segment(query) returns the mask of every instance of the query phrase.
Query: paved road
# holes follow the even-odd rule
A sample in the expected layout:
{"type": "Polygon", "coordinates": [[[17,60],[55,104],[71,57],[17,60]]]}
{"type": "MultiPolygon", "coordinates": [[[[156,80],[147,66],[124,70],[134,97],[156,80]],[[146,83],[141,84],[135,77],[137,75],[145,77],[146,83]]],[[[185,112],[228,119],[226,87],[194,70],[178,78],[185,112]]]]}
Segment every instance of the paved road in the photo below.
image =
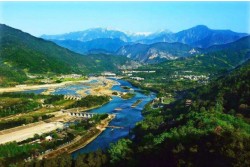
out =
{"type": "Polygon", "coordinates": [[[47,123],[43,122],[43,123],[30,127],[25,128],[25,126],[23,129],[16,131],[1,135],[0,136],[0,144],[3,144],[9,142],[15,141],[19,142],[32,137],[36,134],[46,133],[57,129],[58,128],[62,128],[63,126],[63,124],[59,122],[47,123]]]}

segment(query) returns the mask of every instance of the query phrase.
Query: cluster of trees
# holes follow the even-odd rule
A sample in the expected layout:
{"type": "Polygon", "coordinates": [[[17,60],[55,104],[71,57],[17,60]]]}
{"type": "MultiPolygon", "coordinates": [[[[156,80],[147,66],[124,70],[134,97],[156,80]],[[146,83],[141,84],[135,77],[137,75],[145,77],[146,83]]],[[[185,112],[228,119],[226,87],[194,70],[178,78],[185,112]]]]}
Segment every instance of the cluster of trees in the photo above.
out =
{"type": "Polygon", "coordinates": [[[85,154],[83,154],[77,155],[77,158],[75,159],[71,157],[73,156],[66,154],[62,155],[58,157],[49,159],[45,159],[40,161],[34,161],[26,163],[21,162],[19,163],[13,163],[12,166],[13,167],[57,167],[98,167],[107,166],[109,157],[108,159],[107,155],[103,151],[99,150],[97,150],[97,151],[85,154]]]}
{"type": "Polygon", "coordinates": [[[101,96],[89,95],[85,97],[80,100],[75,102],[75,103],[70,106],[69,107],[69,108],[76,107],[84,107],[91,108],[89,107],[99,106],[104,104],[108,102],[109,102],[110,98],[109,96],[101,96]]]}
{"type": "Polygon", "coordinates": [[[223,76],[218,79],[214,81],[209,85],[198,89],[192,93],[191,92],[189,98],[193,98],[198,102],[196,106],[198,105],[202,106],[207,109],[211,106],[215,106],[214,99],[216,98],[223,106],[223,112],[236,116],[240,116],[239,114],[246,118],[250,118],[250,80],[248,79],[250,75],[250,60],[246,62],[246,63],[239,67],[237,69],[230,73],[225,77],[223,77],[223,76]]]}
{"type": "Polygon", "coordinates": [[[14,162],[18,162],[23,161],[23,159],[30,155],[31,152],[34,152],[40,149],[42,147],[38,144],[32,144],[34,145],[29,144],[19,145],[15,142],[11,142],[13,143],[9,143],[2,145],[0,145],[0,166],[7,166],[7,164],[10,164],[14,162]]]}
{"type": "Polygon", "coordinates": [[[133,93],[127,93],[123,95],[122,94],[121,98],[126,99],[130,99],[134,97],[136,95],[133,93]]]}
{"type": "Polygon", "coordinates": [[[97,123],[104,119],[106,119],[108,116],[108,114],[99,114],[95,115],[90,119],[93,120],[97,123]]]}
{"type": "Polygon", "coordinates": [[[25,73],[21,70],[17,69],[13,67],[9,67],[9,66],[5,64],[1,64],[0,67],[0,85],[1,87],[12,86],[16,85],[18,83],[23,83],[28,79],[25,73]]]}
{"type": "Polygon", "coordinates": [[[39,121],[48,119],[54,117],[54,115],[48,114],[49,115],[38,114],[37,115],[27,116],[22,117],[20,118],[8,120],[1,120],[0,123],[0,130],[2,130],[15,127],[20,126],[26,124],[37,122],[39,121]]]}
{"type": "Polygon", "coordinates": [[[2,106],[0,106],[0,117],[3,117],[11,115],[33,111],[40,108],[41,106],[41,102],[40,100],[44,99],[44,103],[47,104],[51,104],[57,101],[59,101],[63,99],[63,95],[42,95],[31,93],[4,93],[0,95],[0,98],[2,106]]]}
{"type": "Polygon", "coordinates": [[[52,96],[48,96],[44,101],[45,104],[51,104],[57,101],[59,101],[63,99],[64,97],[64,95],[50,95],[52,96]]]}
{"type": "Polygon", "coordinates": [[[39,103],[32,100],[27,99],[23,99],[17,103],[10,105],[11,106],[6,106],[0,109],[0,117],[3,117],[16,114],[21,113],[29,112],[30,111],[34,111],[32,110],[37,109],[41,106],[40,105],[39,103]]]}

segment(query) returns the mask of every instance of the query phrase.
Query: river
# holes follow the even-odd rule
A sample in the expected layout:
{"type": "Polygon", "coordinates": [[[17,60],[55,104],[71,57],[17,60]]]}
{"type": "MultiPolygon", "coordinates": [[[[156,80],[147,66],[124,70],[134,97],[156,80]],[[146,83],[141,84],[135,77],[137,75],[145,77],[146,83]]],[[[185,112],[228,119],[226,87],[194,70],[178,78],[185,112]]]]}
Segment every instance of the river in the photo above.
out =
{"type": "MultiPolygon", "coordinates": [[[[93,141],[85,147],[74,152],[73,155],[74,157],[81,153],[86,153],[94,151],[98,149],[102,149],[104,150],[108,148],[110,144],[115,142],[124,137],[127,137],[129,133],[129,130],[133,128],[137,123],[143,119],[141,112],[145,104],[146,104],[154,98],[156,97],[154,93],[147,95],[137,91],[141,89],[132,86],[129,82],[122,80],[115,80],[121,84],[119,85],[112,86],[112,90],[117,91],[126,92],[130,90],[123,89],[122,86],[130,87],[134,91],[135,95],[133,98],[126,100],[116,96],[113,96],[111,101],[101,107],[96,109],[90,110],[87,112],[100,113],[109,113],[116,114],[116,117],[110,122],[109,126],[116,126],[123,127],[123,129],[112,128],[108,128],[102,133],[93,141]],[[143,101],[137,106],[133,108],[130,106],[139,99],[143,101]],[[116,111],[115,109],[119,108],[122,110],[116,111]]],[[[83,87],[81,84],[73,85],[62,88],[57,88],[54,93],[57,94],[73,94],[74,96],[76,90],[83,87]]],[[[30,92],[39,93],[42,91],[37,90],[29,91],[30,92]]]]}
{"type": "Polygon", "coordinates": [[[141,114],[141,112],[145,104],[146,104],[150,101],[155,97],[155,94],[151,93],[150,95],[145,95],[139,92],[137,92],[138,88],[132,86],[129,82],[122,80],[116,80],[121,84],[113,86],[112,90],[115,90],[125,92],[129,90],[125,90],[120,86],[126,86],[131,88],[136,91],[135,92],[135,96],[129,100],[125,100],[119,97],[113,96],[113,97],[112,101],[105,105],[100,108],[94,109],[89,111],[89,112],[100,113],[111,113],[116,114],[116,118],[111,121],[109,125],[113,126],[117,126],[124,127],[123,129],[111,128],[107,128],[103,133],[98,136],[95,140],[85,147],[73,153],[74,158],[77,154],[84,153],[86,153],[94,151],[98,149],[106,149],[109,147],[110,143],[113,143],[124,137],[128,136],[129,132],[129,129],[133,128],[136,124],[138,122],[142,120],[143,118],[141,114]],[[142,101],[139,105],[133,108],[132,109],[131,105],[138,100],[139,99],[143,100],[142,101]],[[120,108],[123,109],[119,111],[115,111],[115,108],[120,108]]]}

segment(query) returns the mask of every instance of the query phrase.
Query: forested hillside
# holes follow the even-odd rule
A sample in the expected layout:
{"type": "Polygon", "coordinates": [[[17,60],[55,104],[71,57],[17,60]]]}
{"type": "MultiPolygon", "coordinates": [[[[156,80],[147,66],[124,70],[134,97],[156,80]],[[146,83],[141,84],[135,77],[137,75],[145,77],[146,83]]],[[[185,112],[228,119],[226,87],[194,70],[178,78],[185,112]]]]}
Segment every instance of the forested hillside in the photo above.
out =
{"type": "Polygon", "coordinates": [[[201,84],[207,83],[211,79],[213,79],[225,73],[229,70],[231,70],[240,65],[246,61],[250,58],[250,44],[249,42],[250,38],[249,36],[236,41],[236,42],[221,46],[216,46],[212,47],[205,52],[201,53],[197,53],[192,56],[181,58],[174,60],[169,60],[162,63],[149,65],[140,67],[139,70],[152,70],[156,72],[150,74],[146,73],[139,73],[135,75],[146,79],[137,83],[136,85],[145,87],[152,88],[158,91],[169,92],[173,92],[193,88],[201,84]]]}
{"type": "MultiPolygon", "coordinates": [[[[136,166],[250,166],[250,122],[249,118],[250,106],[250,80],[246,78],[250,78],[250,60],[243,65],[234,71],[208,85],[189,92],[189,94],[184,98],[166,106],[162,109],[151,109],[150,104],[146,107],[143,113],[145,117],[143,121],[139,123],[135,129],[136,138],[134,142],[123,141],[124,147],[121,152],[123,152],[123,158],[116,156],[112,158],[120,165],[128,166],[131,164],[136,164],[136,166]],[[187,100],[191,100],[191,104],[187,104],[187,100]]],[[[114,151],[121,147],[118,144],[110,149],[114,151]]]]}
{"type": "Polygon", "coordinates": [[[32,36],[19,30],[9,27],[5,25],[1,24],[0,27],[0,47],[1,45],[0,54],[0,84],[4,85],[10,82],[14,82],[21,83],[28,79],[27,78],[26,73],[45,74],[55,74],[78,73],[83,74],[96,73],[101,72],[106,70],[111,71],[117,71],[118,67],[122,65],[129,64],[130,60],[125,57],[122,58],[109,55],[88,55],[87,57],[73,52],[67,49],[61,47],[51,42],[38,38],[32,36]]]}

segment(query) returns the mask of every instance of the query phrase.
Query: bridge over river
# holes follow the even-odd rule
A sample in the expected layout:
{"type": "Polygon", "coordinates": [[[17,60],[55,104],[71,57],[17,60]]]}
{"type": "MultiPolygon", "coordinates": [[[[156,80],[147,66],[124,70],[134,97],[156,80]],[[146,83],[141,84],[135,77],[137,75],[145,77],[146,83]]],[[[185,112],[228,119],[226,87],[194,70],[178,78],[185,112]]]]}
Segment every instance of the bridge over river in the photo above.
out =
{"type": "Polygon", "coordinates": [[[67,113],[69,116],[76,117],[87,118],[91,118],[95,115],[97,115],[97,113],[82,112],[80,111],[76,108],[72,109],[64,110],[62,110],[63,113],[67,113]]]}

